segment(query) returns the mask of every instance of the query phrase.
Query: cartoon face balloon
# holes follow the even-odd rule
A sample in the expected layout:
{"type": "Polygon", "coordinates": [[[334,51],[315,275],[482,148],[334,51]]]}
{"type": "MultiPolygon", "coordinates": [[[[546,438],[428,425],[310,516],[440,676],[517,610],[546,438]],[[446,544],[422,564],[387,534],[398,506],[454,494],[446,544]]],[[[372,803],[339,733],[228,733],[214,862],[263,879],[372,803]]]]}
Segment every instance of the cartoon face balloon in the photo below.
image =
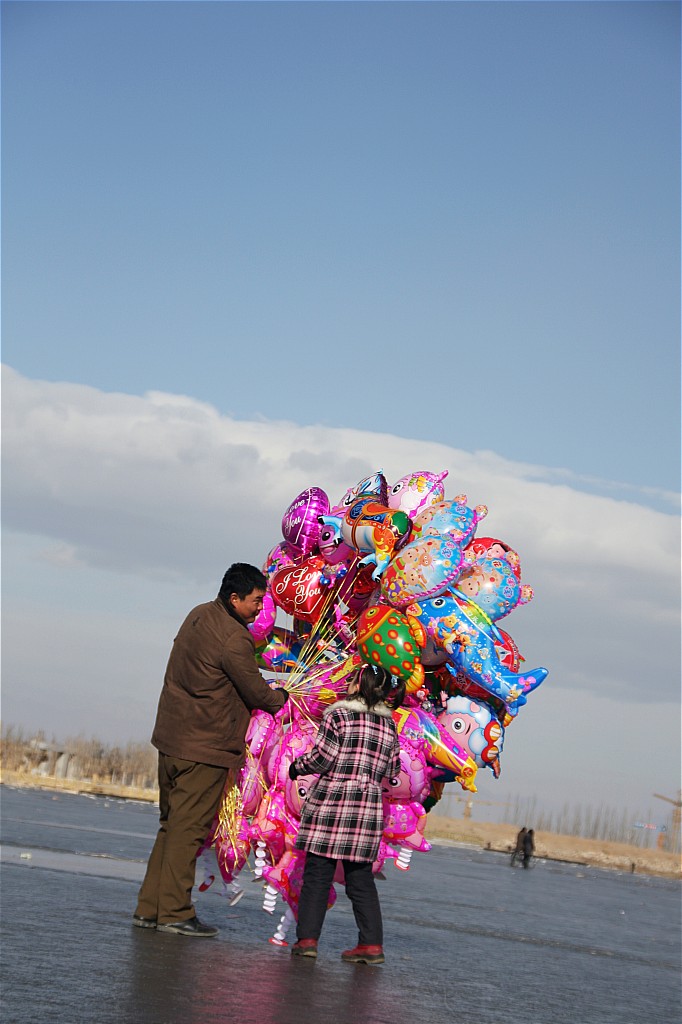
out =
{"type": "Polygon", "coordinates": [[[360,560],[361,564],[374,564],[373,579],[377,580],[388,564],[394,552],[408,537],[412,524],[408,516],[400,510],[392,510],[376,500],[374,496],[362,494],[348,508],[342,516],[320,516],[320,524],[338,531],[345,542],[359,553],[369,552],[360,560]]]}
{"type": "Polygon", "coordinates": [[[351,560],[357,555],[357,551],[345,543],[338,527],[334,525],[326,525],[320,524],[320,528],[318,544],[320,555],[328,565],[337,565],[343,563],[350,564],[351,560]]]}
{"type": "Polygon", "coordinates": [[[479,767],[489,766],[495,775],[499,777],[499,755],[502,749],[504,738],[504,730],[490,706],[472,700],[465,696],[451,696],[447,701],[446,706],[437,716],[439,724],[448,733],[469,753],[479,767]]]}
{"type": "Polygon", "coordinates": [[[526,604],[532,599],[533,593],[532,588],[521,585],[515,570],[506,559],[496,558],[484,558],[465,568],[456,584],[457,590],[481,608],[490,619],[495,621],[506,615],[518,605],[526,604]]]}
{"type": "Polygon", "coordinates": [[[300,819],[301,811],[309,790],[312,785],[316,782],[318,777],[314,775],[301,776],[294,780],[287,779],[284,789],[285,802],[288,810],[296,819],[300,819]]]}
{"type": "Polygon", "coordinates": [[[503,559],[507,561],[519,580],[521,575],[520,560],[519,555],[504,542],[496,538],[486,537],[476,537],[467,544],[464,553],[466,561],[473,563],[492,558],[503,559]]]}
{"type": "Polygon", "coordinates": [[[478,524],[487,514],[488,510],[485,505],[479,505],[473,509],[467,506],[467,495],[459,495],[452,501],[446,501],[430,505],[416,517],[413,523],[413,539],[423,537],[447,534],[465,546],[472,537],[478,524]]]}
{"type": "Polygon", "coordinates": [[[320,530],[319,517],[327,514],[329,510],[329,500],[325,492],[320,487],[312,487],[305,490],[293,501],[284,514],[282,521],[282,533],[289,550],[294,555],[298,554],[305,557],[312,553],[318,542],[320,530]]]}
{"type": "Polygon", "coordinates": [[[273,784],[281,788],[289,781],[288,770],[291,763],[294,759],[308,752],[313,745],[316,733],[316,726],[304,719],[300,719],[294,723],[284,736],[278,748],[270,750],[266,767],[268,776],[272,780],[273,784]]]}
{"type": "Polygon", "coordinates": [[[381,592],[384,600],[402,610],[413,601],[439,594],[456,581],[460,574],[463,563],[462,546],[448,535],[423,537],[409,543],[396,553],[383,574],[381,582],[381,592]]]}
{"type": "Polygon", "coordinates": [[[474,760],[454,738],[439,726],[436,719],[422,709],[401,707],[393,711],[393,718],[400,738],[404,737],[417,745],[423,744],[423,752],[429,765],[453,772],[461,787],[476,792],[475,779],[478,769],[474,760]]]}
{"type": "Polygon", "coordinates": [[[382,504],[386,504],[388,488],[386,479],[382,471],[378,472],[362,479],[355,486],[348,489],[339,502],[332,510],[333,514],[342,515],[356,500],[361,495],[374,495],[382,504]]]}
{"type": "Polygon", "coordinates": [[[429,506],[444,500],[445,489],[442,482],[447,475],[447,470],[439,474],[434,474],[427,471],[421,471],[406,475],[398,480],[390,490],[388,496],[388,504],[390,508],[402,510],[412,519],[429,506]]]}
{"type": "Polygon", "coordinates": [[[413,800],[421,802],[426,798],[430,789],[431,770],[427,765],[425,757],[421,748],[409,743],[406,739],[401,737],[400,756],[400,771],[397,777],[390,779],[385,779],[382,784],[382,791],[387,799],[400,801],[413,800]]]}
{"type": "Polygon", "coordinates": [[[424,838],[424,830],[426,823],[426,813],[422,805],[416,801],[404,802],[384,800],[384,835],[390,842],[394,842],[398,845],[423,852],[428,852],[431,848],[431,844],[424,838]]]}

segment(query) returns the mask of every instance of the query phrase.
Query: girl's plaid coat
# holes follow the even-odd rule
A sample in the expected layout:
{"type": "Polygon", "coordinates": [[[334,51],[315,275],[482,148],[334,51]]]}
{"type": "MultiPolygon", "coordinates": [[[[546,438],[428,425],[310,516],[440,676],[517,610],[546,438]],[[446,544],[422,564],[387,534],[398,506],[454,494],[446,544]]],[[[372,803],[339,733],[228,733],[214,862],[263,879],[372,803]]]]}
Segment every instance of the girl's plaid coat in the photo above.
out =
{"type": "Polygon", "coordinates": [[[314,745],[310,752],[293,761],[299,775],[320,773],[320,777],[309,790],[302,809],[296,848],[331,858],[355,861],[375,861],[384,827],[381,785],[382,779],[398,777],[400,768],[398,735],[389,708],[381,703],[370,710],[360,698],[337,702],[326,711],[314,745]]]}

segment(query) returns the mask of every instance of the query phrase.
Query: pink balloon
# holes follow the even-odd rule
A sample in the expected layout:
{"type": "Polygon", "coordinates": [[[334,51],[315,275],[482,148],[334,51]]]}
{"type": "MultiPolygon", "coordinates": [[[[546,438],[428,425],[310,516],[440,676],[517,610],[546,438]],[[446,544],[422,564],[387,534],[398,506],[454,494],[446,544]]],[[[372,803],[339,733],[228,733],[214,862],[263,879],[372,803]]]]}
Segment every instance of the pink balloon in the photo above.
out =
{"type": "Polygon", "coordinates": [[[287,848],[275,865],[267,866],[263,872],[263,878],[270,886],[276,890],[291,909],[296,916],[297,912],[300,894],[302,886],[305,857],[305,852],[287,848]]]}
{"type": "Polygon", "coordinates": [[[289,552],[286,548],[286,544],[282,542],[271,549],[262,567],[262,571],[269,579],[276,570],[285,566],[294,564],[294,560],[289,552]]]}
{"type": "Polygon", "coordinates": [[[269,589],[265,594],[263,600],[263,607],[254,622],[249,625],[249,629],[257,643],[266,639],[271,635],[275,624],[277,609],[269,589]]]}
{"type": "Polygon", "coordinates": [[[246,817],[242,815],[239,820],[237,833],[217,836],[214,844],[216,857],[222,878],[229,884],[240,872],[246,864],[251,851],[250,830],[246,817]]]}
{"type": "Polygon", "coordinates": [[[387,503],[390,508],[404,511],[413,521],[417,515],[426,508],[434,504],[444,501],[445,489],[442,482],[448,474],[446,470],[437,474],[426,471],[418,471],[400,478],[389,492],[387,503]]]}
{"type": "Polygon", "coordinates": [[[424,830],[426,823],[426,813],[422,805],[417,801],[403,802],[388,800],[384,800],[384,827],[383,838],[399,846],[423,852],[429,852],[432,845],[424,838],[424,830]]]}
{"type": "Polygon", "coordinates": [[[357,551],[344,542],[339,532],[332,526],[321,525],[318,543],[320,555],[328,565],[337,565],[345,562],[350,564],[351,560],[357,556],[357,551]]]}
{"type": "Polygon", "coordinates": [[[286,543],[294,553],[301,553],[304,557],[309,555],[317,545],[320,534],[319,516],[327,515],[330,507],[328,496],[320,487],[312,487],[302,492],[291,504],[286,511],[282,520],[282,533],[286,543]]]}

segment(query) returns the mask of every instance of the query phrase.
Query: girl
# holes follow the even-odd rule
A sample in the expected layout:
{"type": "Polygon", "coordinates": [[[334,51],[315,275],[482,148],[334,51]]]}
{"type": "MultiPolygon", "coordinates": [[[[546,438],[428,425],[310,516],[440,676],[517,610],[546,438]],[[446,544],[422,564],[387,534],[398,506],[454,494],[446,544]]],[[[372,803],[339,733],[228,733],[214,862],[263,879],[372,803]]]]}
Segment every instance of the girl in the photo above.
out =
{"type": "Polygon", "coordinates": [[[406,685],[380,667],[364,666],[350,679],[346,698],[327,708],[314,745],[309,753],[295,759],[289,769],[290,778],[320,772],[320,777],[309,790],[302,810],[296,848],[307,851],[298,915],[297,942],[292,948],[293,955],[316,957],[319,938],[326,912],[329,893],[338,860],[342,861],[347,895],[351,901],[359,933],[357,946],[342,953],[342,960],[354,963],[379,964],[384,962],[382,917],[371,864],[376,859],[383,830],[382,779],[397,777],[400,769],[398,738],[391,712],[403,702],[406,685]]]}

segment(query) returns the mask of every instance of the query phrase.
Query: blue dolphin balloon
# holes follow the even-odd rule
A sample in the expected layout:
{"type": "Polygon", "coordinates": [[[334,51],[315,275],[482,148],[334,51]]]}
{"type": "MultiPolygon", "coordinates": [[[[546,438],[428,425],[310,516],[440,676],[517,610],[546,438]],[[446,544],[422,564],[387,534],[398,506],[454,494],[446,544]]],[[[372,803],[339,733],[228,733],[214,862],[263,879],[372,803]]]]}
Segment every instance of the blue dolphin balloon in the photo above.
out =
{"type": "Polygon", "coordinates": [[[526,704],[526,695],[542,683],[548,674],[548,669],[539,668],[520,674],[505,669],[500,661],[494,641],[500,638],[498,629],[486,614],[476,605],[453,589],[433,598],[413,603],[405,610],[419,621],[438,647],[446,651],[452,664],[491,695],[502,701],[511,710],[526,704]]]}

